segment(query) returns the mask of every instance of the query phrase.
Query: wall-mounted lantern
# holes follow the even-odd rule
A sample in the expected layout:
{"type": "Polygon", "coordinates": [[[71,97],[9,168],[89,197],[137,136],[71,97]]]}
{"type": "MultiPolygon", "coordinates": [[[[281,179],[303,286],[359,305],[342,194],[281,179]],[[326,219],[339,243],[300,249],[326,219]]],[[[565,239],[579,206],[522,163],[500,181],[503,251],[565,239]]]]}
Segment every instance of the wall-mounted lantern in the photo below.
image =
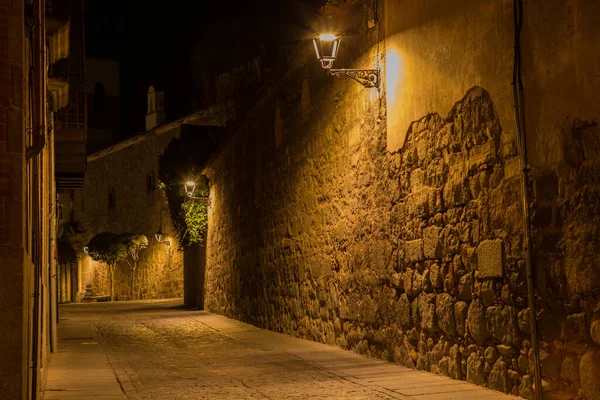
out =
{"type": "Polygon", "coordinates": [[[365,87],[373,88],[379,86],[379,81],[380,73],[378,69],[333,69],[333,64],[337,57],[339,52],[341,40],[341,35],[326,33],[313,37],[313,42],[317,57],[324,69],[334,76],[347,76],[356,81],[365,87]]]}
{"type": "Polygon", "coordinates": [[[163,241],[163,234],[160,228],[159,231],[156,232],[155,237],[155,238],[158,243],[162,243],[168,246],[170,245],[170,241],[168,240],[163,241]]]}
{"type": "Polygon", "coordinates": [[[185,191],[188,198],[196,200],[199,200],[207,203],[207,205],[210,205],[210,197],[199,197],[193,196],[196,186],[195,182],[191,181],[187,181],[185,184],[185,191]]]}
{"type": "Polygon", "coordinates": [[[191,181],[187,181],[185,184],[185,187],[186,195],[189,197],[193,196],[193,194],[195,190],[196,185],[195,182],[191,181]]]}

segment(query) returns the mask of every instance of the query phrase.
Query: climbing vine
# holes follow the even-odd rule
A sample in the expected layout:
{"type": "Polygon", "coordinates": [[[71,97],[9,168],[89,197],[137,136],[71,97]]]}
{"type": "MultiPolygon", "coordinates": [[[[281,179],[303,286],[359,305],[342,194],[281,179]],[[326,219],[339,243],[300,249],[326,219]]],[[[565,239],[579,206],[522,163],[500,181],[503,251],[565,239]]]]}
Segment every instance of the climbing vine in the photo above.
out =
{"type": "Polygon", "coordinates": [[[193,197],[209,197],[209,184],[207,179],[201,172],[204,163],[216,142],[210,134],[215,127],[204,127],[210,135],[204,135],[204,142],[197,137],[184,137],[173,139],[162,155],[159,160],[159,186],[166,198],[173,226],[181,248],[192,245],[202,244],[205,239],[208,227],[208,206],[207,202],[195,199],[190,199],[185,192],[185,182],[192,181],[196,184],[193,197]]]}
{"type": "MultiPolygon", "coordinates": [[[[208,208],[207,203],[192,199],[186,197],[182,204],[182,215],[185,222],[186,231],[185,233],[190,244],[202,244],[206,235],[208,227],[208,208]]],[[[195,197],[208,197],[209,193],[209,188],[207,180],[203,175],[197,174],[191,178],[197,184],[193,196],[195,197]]]]}

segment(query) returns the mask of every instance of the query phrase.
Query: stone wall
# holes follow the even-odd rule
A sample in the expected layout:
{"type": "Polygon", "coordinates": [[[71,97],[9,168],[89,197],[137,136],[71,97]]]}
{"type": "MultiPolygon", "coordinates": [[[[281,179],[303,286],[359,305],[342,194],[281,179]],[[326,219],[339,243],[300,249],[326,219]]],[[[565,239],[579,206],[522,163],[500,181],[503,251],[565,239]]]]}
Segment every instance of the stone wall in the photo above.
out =
{"type": "MultiPolygon", "coordinates": [[[[410,124],[403,148],[388,153],[384,93],[363,89],[353,81],[329,78],[305,50],[300,50],[272,91],[259,100],[245,130],[238,130],[207,166],[214,203],[209,222],[206,288],[208,309],[263,327],[330,344],[529,398],[533,396],[533,356],[528,305],[527,276],[523,257],[522,186],[513,115],[504,95],[500,101],[474,82],[447,114],[423,114],[410,124]]],[[[599,249],[597,226],[600,213],[597,122],[577,120],[566,115],[561,132],[529,130],[533,143],[544,142],[543,134],[561,138],[559,162],[533,164],[530,187],[540,351],[545,399],[600,398],[600,387],[593,377],[598,375],[599,263],[594,259],[599,249]]],[[[348,67],[368,66],[381,43],[376,30],[366,28],[366,17],[358,26],[364,41],[344,49],[357,57],[348,67]]],[[[533,148],[533,160],[547,160],[533,148]]],[[[364,15],[365,8],[357,7],[355,15],[364,15]]]]}
{"type": "Polygon", "coordinates": [[[537,282],[539,315],[538,322],[540,328],[542,371],[545,377],[544,383],[548,389],[571,394],[579,390],[590,399],[600,398],[600,384],[597,378],[600,373],[600,265],[597,258],[600,253],[600,134],[597,121],[585,121],[575,118],[566,118],[560,130],[561,149],[565,160],[551,168],[537,170],[531,190],[533,195],[532,211],[533,215],[535,260],[537,282]]]}
{"type": "MultiPolygon", "coordinates": [[[[142,233],[148,237],[149,247],[141,252],[139,266],[134,285],[134,298],[156,298],[179,297],[183,296],[183,255],[178,249],[178,243],[173,231],[165,199],[159,187],[158,174],[158,159],[171,140],[180,134],[181,126],[176,124],[133,138],[88,157],[88,170],[83,188],[75,190],[73,197],[62,195],[59,200],[62,205],[62,233],[69,237],[80,258],[79,267],[80,282],[79,297],[83,296],[87,285],[91,284],[94,297],[110,294],[108,274],[105,265],[95,262],[85,255],[83,248],[94,235],[101,232],[121,233],[125,232],[142,233]],[[163,240],[170,244],[156,242],[155,233],[161,229],[164,235],[163,240]],[[114,194],[114,207],[109,207],[108,193],[112,190],[114,194]]],[[[130,271],[124,261],[118,266],[115,281],[115,292],[119,300],[130,300],[130,271]]]]}
{"type": "MultiPolygon", "coordinates": [[[[4,397],[17,399],[26,398],[30,392],[30,379],[31,344],[27,339],[31,332],[31,310],[28,306],[33,290],[29,288],[28,283],[33,282],[32,276],[31,259],[25,237],[31,232],[25,222],[26,209],[25,150],[25,123],[32,116],[27,111],[25,84],[28,82],[24,59],[28,45],[23,30],[24,16],[22,3],[0,1],[0,158],[0,277],[2,284],[0,299],[0,317],[3,322],[0,332],[0,391],[4,397]]],[[[35,214],[29,213],[30,218],[35,214]]]]}

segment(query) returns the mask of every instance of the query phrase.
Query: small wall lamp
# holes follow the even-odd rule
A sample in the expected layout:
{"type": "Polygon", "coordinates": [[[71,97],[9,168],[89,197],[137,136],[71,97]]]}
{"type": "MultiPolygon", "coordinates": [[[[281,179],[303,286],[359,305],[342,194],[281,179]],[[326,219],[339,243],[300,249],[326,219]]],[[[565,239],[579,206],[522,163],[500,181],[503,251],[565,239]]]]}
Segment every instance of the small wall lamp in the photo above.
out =
{"type": "Polygon", "coordinates": [[[158,243],[162,243],[168,246],[170,245],[170,241],[166,240],[164,241],[162,240],[163,236],[163,234],[161,230],[159,228],[159,231],[155,234],[155,238],[158,243]]]}
{"type": "Polygon", "coordinates": [[[191,181],[187,181],[185,184],[185,191],[188,198],[196,200],[200,200],[207,203],[207,205],[210,205],[210,197],[199,197],[193,196],[196,186],[195,182],[191,181]]]}
{"type": "Polygon", "coordinates": [[[342,36],[330,33],[320,34],[313,37],[313,42],[317,57],[324,69],[334,76],[347,76],[356,81],[365,87],[373,88],[379,86],[380,74],[379,69],[333,69],[333,64],[338,55],[342,36]]]}

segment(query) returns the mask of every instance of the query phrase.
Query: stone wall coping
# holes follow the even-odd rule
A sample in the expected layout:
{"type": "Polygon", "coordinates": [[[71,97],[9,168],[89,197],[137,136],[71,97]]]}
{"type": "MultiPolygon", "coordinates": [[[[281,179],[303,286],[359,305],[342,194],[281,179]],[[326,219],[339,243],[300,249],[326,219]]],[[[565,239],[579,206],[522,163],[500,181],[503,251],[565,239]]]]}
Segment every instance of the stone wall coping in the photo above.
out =
{"type": "Polygon", "coordinates": [[[198,125],[223,126],[215,117],[221,107],[218,105],[214,105],[193,113],[171,122],[158,126],[147,132],[141,133],[109,147],[87,156],[87,163],[91,162],[124,149],[132,145],[143,142],[152,138],[160,135],[187,124],[194,125],[198,125]]]}

